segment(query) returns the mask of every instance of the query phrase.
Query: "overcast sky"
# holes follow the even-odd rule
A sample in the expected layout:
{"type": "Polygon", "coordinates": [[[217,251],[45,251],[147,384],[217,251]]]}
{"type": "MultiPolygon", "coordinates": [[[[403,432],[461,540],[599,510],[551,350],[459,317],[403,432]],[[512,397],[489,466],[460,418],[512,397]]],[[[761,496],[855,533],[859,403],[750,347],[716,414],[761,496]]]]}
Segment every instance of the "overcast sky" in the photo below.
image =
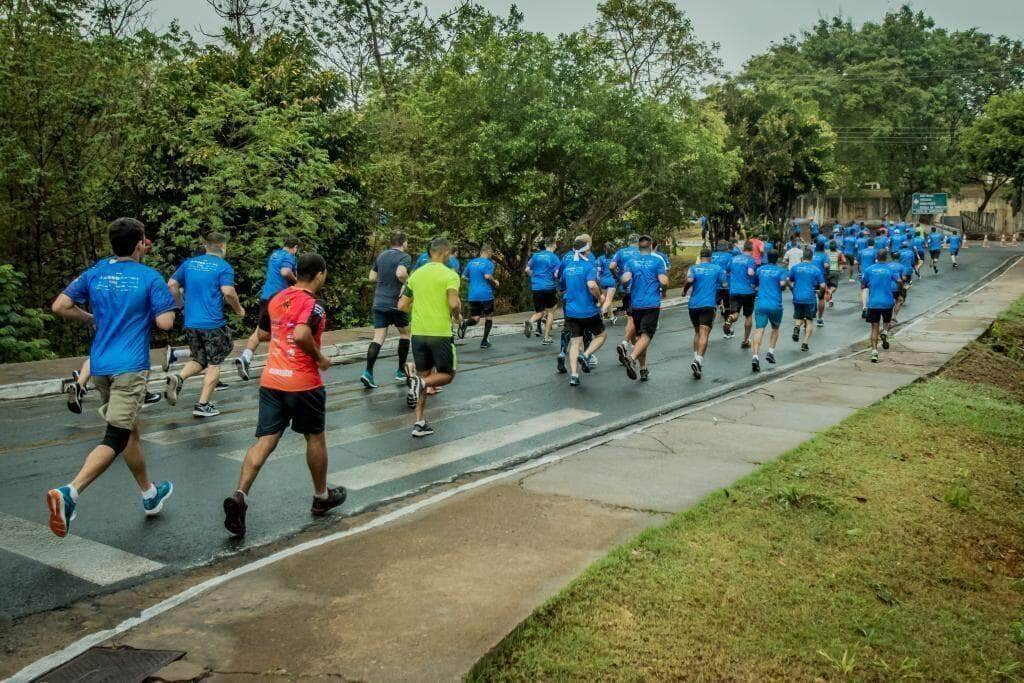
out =
{"type": "MultiPolygon", "coordinates": [[[[749,56],[762,51],[771,43],[812,24],[821,16],[830,16],[840,12],[860,21],[879,18],[889,9],[900,6],[901,1],[871,0],[847,0],[846,4],[833,0],[680,0],[676,3],[689,14],[701,39],[721,43],[721,55],[727,69],[737,70],[749,56]]],[[[913,3],[915,7],[924,9],[942,26],[954,29],[976,27],[994,34],[1006,34],[1016,38],[1024,38],[1024,3],[1020,0],[930,0],[913,3]]],[[[515,4],[524,12],[527,28],[556,35],[561,32],[570,32],[593,20],[597,3],[591,0],[521,0],[515,4]]],[[[217,19],[204,0],[155,0],[152,6],[154,24],[164,25],[176,17],[183,27],[198,36],[200,26],[210,29],[217,26],[217,19]]],[[[504,13],[511,3],[499,0],[476,0],[495,13],[504,13]]],[[[452,5],[451,0],[424,0],[433,11],[443,11],[452,5]]]]}

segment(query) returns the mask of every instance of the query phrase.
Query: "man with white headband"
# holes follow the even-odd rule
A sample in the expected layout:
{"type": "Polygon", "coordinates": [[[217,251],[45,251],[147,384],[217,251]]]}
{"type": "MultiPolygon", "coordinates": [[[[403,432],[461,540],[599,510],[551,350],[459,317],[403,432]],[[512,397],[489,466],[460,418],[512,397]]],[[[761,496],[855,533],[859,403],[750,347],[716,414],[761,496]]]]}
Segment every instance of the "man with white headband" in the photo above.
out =
{"type": "Polygon", "coordinates": [[[567,255],[560,270],[560,282],[564,291],[565,326],[571,336],[568,354],[571,386],[580,386],[579,370],[589,373],[593,367],[592,356],[603,344],[607,336],[601,316],[600,305],[602,294],[598,284],[598,277],[594,262],[589,256],[591,246],[588,234],[576,238],[572,252],[567,255]],[[586,331],[593,335],[592,341],[584,347],[584,335],[586,331]]]}

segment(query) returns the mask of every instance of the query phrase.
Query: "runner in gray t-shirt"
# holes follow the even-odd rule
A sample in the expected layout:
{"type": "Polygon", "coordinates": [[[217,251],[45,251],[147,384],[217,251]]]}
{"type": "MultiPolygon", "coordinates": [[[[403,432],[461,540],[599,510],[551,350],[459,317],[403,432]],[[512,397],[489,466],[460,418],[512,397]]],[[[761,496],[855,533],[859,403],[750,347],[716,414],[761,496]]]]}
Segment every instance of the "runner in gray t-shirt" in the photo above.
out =
{"type": "Polygon", "coordinates": [[[367,352],[366,368],[360,378],[361,383],[368,389],[378,388],[373,375],[374,365],[387,335],[387,329],[391,324],[398,329],[400,337],[398,347],[398,370],[395,376],[396,381],[405,382],[407,378],[405,371],[405,367],[410,347],[410,331],[408,314],[397,309],[397,302],[412,265],[411,257],[407,252],[407,238],[403,232],[394,232],[391,237],[391,247],[380,254],[376,259],[369,275],[369,281],[376,283],[373,310],[374,335],[367,352]]]}

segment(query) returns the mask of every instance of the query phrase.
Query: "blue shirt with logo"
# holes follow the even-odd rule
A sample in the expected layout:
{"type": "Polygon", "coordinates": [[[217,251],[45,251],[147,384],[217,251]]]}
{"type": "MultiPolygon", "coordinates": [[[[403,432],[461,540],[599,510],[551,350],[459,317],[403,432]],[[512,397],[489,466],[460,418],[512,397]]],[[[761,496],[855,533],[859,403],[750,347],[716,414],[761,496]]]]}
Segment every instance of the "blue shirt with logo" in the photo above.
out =
{"type": "Polygon", "coordinates": [[[830,266],[828,253],[824,251],[815,251],[812,256],[812,263],[821,269],[823,276],[827,276],[830,266]]]}
{"type": "Polygon", "coordinates": [[[928,246],[930,251],[941,251],[944,241],[944,235],[937,231],[928,233],[928,246]]]}
{"type": "Polygon", "coordinates": [[[924,252],[924,247],[925,241],[924,237],[920,236],[915,236],[912,240],[912,246],[919,256],[923,256],[924,252]]]}
{"type": "Polygon", "coordinates": [[[825,283],[824,274],[820,267],[811,262],[802,262],[795,265],[790,269],[789,278],[793,285],[793,302],[799,304],[817,303],[817,292],[820,285],[825,283]]]}
{"type": "Polygon", "coordinates": [[[570,254],[563,262],[560,272],[560,279],[564,288],[563,305],[565,316],[571,318],[590,318],[599,314],[600,309],[590,291],[588,283],[592,281],[597,283],[598,277],[594,262],[583,257],[576,259],[570,254]]]}
{"type": "MultiPolygon", "coordinates": [[[[640,256],[639,248],[635,246],[629,246],[619,249],[612,258],[612,264],[613,262],[621,280],[621,275],[632,260],[640,256]]],[[[631,286],[628,283],[623,286],[624,291],[630,291],[631,286]]]]}
{"type": "Polygon", "coordinates": [[[287,288],[290,284],[280,272],[284,268],[290,268],[294,274],[296,267],[296,257],[284,248],[279,248],[272,253],[268,259],[265,283],[261,292],[261,298],[267,301],[278,293],[287,288]]]}
{"type": "Polygon", "coordinates": [[[668,273],[664,261],[657,253],[641,254],[626,266],[624,273],[631,273],[631,308],[638,309],[659,308],[661,303],[661,284],[658,276],[668,273]]]}
{"type": "Polygon", "coordinates": [[[855,253],[857,238],[850,234],[848,234],[842,238],[842,247],[844,254],[852,257],[855,253]]]}
{"type": "Polygon", "coordinates": [[[862,286],[868,288],[867,308],[884,309],[893,308],[895,301],[893,294],[897,285],[899,276],[895,270],[891,269],[887,263],[876,263],[864,269],[861,278],[862,286]]]}
{"type": "Polygon", "coordinates": [[[732,258],[729,271],[729,291],[731,295],[744,295],[753,294],[755,290],[755,279],[753,274],[756,270],[757,265],[755,259],[748,254],[742,253],[732,258]]]}
{"type": "Polygon", "coordinates": [[[547,291],[554,290],[556,286],[556,274],[560,261],[557,255],[547,250],[541,250],[533,255],[528,263],[531,273],[530,278],[531,291],[547,291]]]}
{"type": "MultiPolygon", "coordinates": [[[[450,256],[444,265],[458,273],[461,273],[461,265],[458,259],[454,256],[450,256]]],[[[430,262],[430,257],[429,252],[423,252],[418,257],[413,269],[414,270],[430,262]]]]}
{"type": "Polygon", "coordinates": [[[872,247],[867,247],[858,252],[858,260],[861,265],[862,270],[867,267],[875,263],[877,251],[872,247]]]}
{"type": "Polygon", "coordinates": [[[904,274],[903,266],[898,259],[893,261],[890,261],[886,264],[894,274],[893,291],[896,292],[899,290],[899,286],[904,274]]]}
{"type": "Polygon", "coordinates": [[[222,257],[211,254],[205,254],[185,260],[172,275],[172,279],[178,282],[184,290],[184,324],[186,328],[201,330],[217,329],[225,325],[224,304],[221,286],[234,286],[234,270],[222,257]]]}
{"type": "Polygon", "coordinates": [[[493,301],[494,297],[493,288],[485,276],[494,274],[495,264],[489,258],[479,257],[468,261],[462,276],[468,279],[469,283],[467,301],[476,302],[493,301]]]}
{"type": "Polygon", "coordinates": [[[714,263],[699,262],[691,266],[688,271],[687,279],[692,281],[692,286],[688,303],[688,308],[692,309],[703,308],[714,308],[717,304],[717,290],[728,287],[728,276],[726,270],[714,263]]]}
{"type": "Polygon", "coordinates": [[[867,247],[868,237],[860,236],[855,241],[855,245],[856,253],[858,254],[867,247]]]}
{"type": "Polygon", "coordinates": [[[951,252],[956,253],[960,249],[962,241],[962,237],[958,234],[953,234],[948,237],[946,241],[949,246],[951,252]]]}
{"type": "Polygon", "coordinates": [[[903,271],[903,275],[908,276],[912,275],[917,258],[916,253],[912,248],[905,247],[898,252],[899,262],[901,264],[903,271]]]}
{"type": "Polygon", "coordinates": [[[596,257],[595,266],[598,272],[599,282],[599,287],[603,289],[614,288],[617,283],[617,279],[615,275],[611,270],[610,265],[612,257],[605,254],[596,257]]]}
{"type": "MultiPolygon", "coordinates": [[[[711,263],[719,266],[727,275],[730,271],[733,257],[732,253],[721,251],[716,251],[712,253],[711,259],[711,263]]],[[[720,289],[728,289],[728,281],[720,289]]]]}
{"type": "Polygon", "coordinates": [[[764,311],[776,311],[783,309],[782,296],[782,288],[788,280],[789,274],[785,268],[776,264],[766,264],[757,269],[755,277],[758,287],[755,308],[764,311]]]}
{"type": "Polygon", "coordinates": [[[79,305],[89,307],[93,315],[96,330],[90,351],[91,373],[97,376],[110,376],[130,372],[147,371],[150,367],[150,341],[153,322],[158,315],[176,309],[177,305],[166,283],[156,270],[132,260],[120,260],[113,258],[99,262],[85,271],[64,290],[65,294],[79,305]]]}

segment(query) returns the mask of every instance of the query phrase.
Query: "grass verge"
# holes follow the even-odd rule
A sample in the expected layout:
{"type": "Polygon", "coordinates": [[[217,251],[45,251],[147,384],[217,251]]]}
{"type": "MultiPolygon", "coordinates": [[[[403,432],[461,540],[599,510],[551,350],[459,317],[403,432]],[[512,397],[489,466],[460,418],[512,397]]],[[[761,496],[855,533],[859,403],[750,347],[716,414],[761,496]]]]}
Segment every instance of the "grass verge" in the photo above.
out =
{"type": "Polygon", "coordinates": [[[1013,353],[1024,341],[1024,303],[1022,299],[937,377],[912,385],[820,434],[739,482],[610,553],[524,622],[472,670],[470,680],[654,679],[805,680],[1024,680],[1024,392],[1024,366],[1013,353]]]}

